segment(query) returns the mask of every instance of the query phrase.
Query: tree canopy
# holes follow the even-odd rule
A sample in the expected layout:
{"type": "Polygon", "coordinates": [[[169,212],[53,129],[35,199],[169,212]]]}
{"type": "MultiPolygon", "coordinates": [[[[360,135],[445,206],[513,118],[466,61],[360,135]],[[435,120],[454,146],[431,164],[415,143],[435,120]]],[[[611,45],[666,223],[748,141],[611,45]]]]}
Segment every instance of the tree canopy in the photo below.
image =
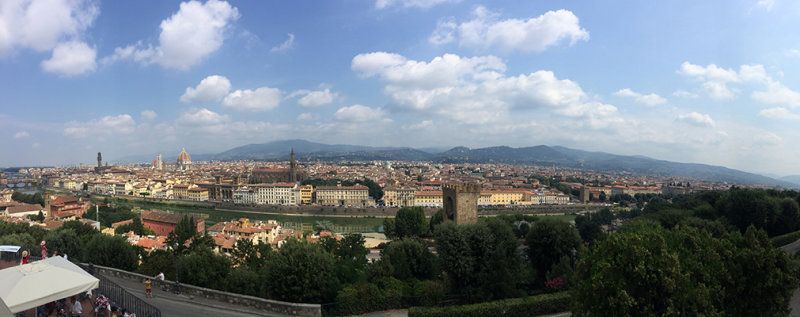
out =
{"type": "Polygon", "coordinates": [[[429,224],[425,217],[424,211],[422,207],[404,207],[398,210],[394,219],[388,218],[384,218],[384,230],[387,237],[393,239],[402,239],[406,237],[420,237],[428,234],[429,224]]]}

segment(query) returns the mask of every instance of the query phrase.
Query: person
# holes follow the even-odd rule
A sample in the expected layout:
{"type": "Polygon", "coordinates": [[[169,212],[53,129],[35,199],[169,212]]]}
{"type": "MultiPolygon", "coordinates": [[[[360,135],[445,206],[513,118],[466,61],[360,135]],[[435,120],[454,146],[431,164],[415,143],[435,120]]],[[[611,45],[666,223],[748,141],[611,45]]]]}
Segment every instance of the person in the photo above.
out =
{"type": "Polygon", "coordinates": [[[81,316],[82,312],[82,307],[80,301],[78,301],[76,296],[72,296],[72,298],[73,304],[71,310],[71,315],[74,316],[81,316]]]}
{"type": "Polygon", "coordinates": [[[44,240],[42,240],[40,244],[41,245],[41,249],[42,259],[43,260],[47,258],[47,254],[46,241],[44,240]]]}
{"type": "Polygon", "coordinates": [[[68,260],[68,255],[66,253],[62,253],[64,254],[62,255],[65,260],[68,260]]]}
{"type": "Polygon", "coordinates": [[[29,259],[29,255],[27,250],[24,250],[22,254],[22,264],[28,264],[29,259]]]}
{"type": "Polygon", "coordinates": [[[164,282],[165,278],[165,276],[163,272],[160,272],[156,277],[160,282],[161,287],[162,291],[166,291],[166,286],[164,282]]]}
{"type": "Polygon", "coordinates": [[[147,278],[145,282],[144,281],[146,288],[146,297],[152,297],[151,288],[151,282],[149,278],[147,278]]]}

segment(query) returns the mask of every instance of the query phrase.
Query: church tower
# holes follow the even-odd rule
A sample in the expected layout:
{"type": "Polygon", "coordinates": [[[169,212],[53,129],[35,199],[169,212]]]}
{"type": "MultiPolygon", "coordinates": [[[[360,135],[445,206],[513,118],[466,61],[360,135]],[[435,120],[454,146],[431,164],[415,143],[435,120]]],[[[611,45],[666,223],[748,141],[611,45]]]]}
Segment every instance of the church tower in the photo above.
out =
{"type": "Polygon", "coordinates": [[[98,152],[97,157],[97,166],[98,168],[102,167],[102,157],[101,152],[98,152]]]}
{"type": "Polygon", "coordinates": [[[297,182],[296,171],[296,165],[294,153],[293,149],[292,147],[290,154],[290,181],[291,183],[295,183],[297,182]]]}

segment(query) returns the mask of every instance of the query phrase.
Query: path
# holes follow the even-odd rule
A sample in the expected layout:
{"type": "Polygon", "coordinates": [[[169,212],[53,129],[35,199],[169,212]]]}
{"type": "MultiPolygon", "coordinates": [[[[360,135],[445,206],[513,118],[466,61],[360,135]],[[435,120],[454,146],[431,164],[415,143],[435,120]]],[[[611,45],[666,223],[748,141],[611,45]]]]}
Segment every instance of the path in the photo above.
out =
{"type": "Polygon", "coordinates": [[[112,281],[146,302],[158,308],[164,317],[175,316],[231,316],[235,317],[256,316],[286,316],[279,314],[255,309],[248,307],[230,304],[226,302],[202,298],[194,299],[184,295],[176,295],[171,292],[155,288],[152,289],[153,297],[148,299],[145,295],[144,285],[133,280],[104,275],[112,281]]]}

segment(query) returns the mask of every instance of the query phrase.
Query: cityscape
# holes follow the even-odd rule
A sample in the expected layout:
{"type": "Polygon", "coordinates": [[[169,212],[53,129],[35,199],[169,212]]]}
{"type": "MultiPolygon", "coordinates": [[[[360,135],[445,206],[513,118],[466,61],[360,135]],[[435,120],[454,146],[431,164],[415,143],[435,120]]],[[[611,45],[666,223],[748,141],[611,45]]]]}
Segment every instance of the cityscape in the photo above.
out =
{"type": "Polygon", "coordinates": [[[646,3],[627,1],[584,3],[452,0],[378,0],[311,3],[198,0],[127,2],[84,0],[19,0],[0,3],[0,146],[0,316],[360,316],[364,317],[493,316],[800,316],[800,172],[797,122],[800,91],[798,34],[800,3],[776,0],[646,3]]]}

